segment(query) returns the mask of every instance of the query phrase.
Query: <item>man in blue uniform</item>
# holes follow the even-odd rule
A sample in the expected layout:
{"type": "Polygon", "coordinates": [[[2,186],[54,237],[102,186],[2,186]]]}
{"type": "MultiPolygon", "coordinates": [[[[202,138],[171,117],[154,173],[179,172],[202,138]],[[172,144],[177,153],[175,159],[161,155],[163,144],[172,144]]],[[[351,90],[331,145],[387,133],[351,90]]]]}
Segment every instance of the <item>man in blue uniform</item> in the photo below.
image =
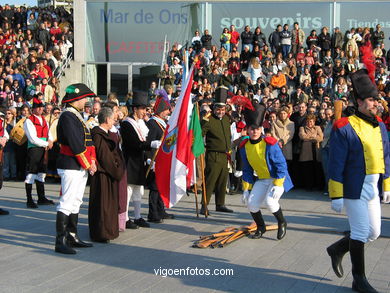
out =
{"type": "Polygon", "coordinates": [[[289,191],[293,186],[287,168],[287,164],[277,140],[272,137],[262,137],[262,125],[265,113],[265,106],[261,104],[256,104],[254,110],[244,109],[244,116],[248,131],[249,139],[244,140],[240,146],[240,152],[243,162],[243,194],[242,199],[243,203],[247,205],[252,216],[257,225],[257,229],[252,238],[257,239],[262,237],[266,230],[265,224],[260,209],[263,204],[274,215],[278,222],[278,227],[277,238],[280,240],[285,236],[286,232],[287,223],[283,215],[282,210],[279,204],[279,200],[284,191],[289,191]],[[253,173],[256,172],[257,177],[253,173]]]}
{"type": "Polygon", "coordinates": [[[351,259],[353,280],[352,289],[358,292],[377,292],[368,282],[365,275],[364,252],[364,246],[366,242],[375,240],[380,234],[381,223],[380,194],[383,198],[383,202],[390,203],[390,168],[389,143],[385,124],[377,116],[378,96],[377,87],[370,79],[366,70],[360,70],[350,76],[357,107],[354,115],[336,120],[330,139],[329,169],[329,194],[332,201],[331,208],[340,213],[345,205],[351,233],[327,248],[327,251],[331,258],[333,270],[338,277],[343,277],[343,269],[341,264],[343,256],[349,251],[351,259]]]}
{"type": "Polygon", "coordinates": [[[60,144],[60,153],[57,160],[57,169],[58,173],[61,178],[61,195],[57,210],[56,229],[57,233],[55,247],[55,252],[66,254],[74,254],[77,252],[71,247],[90,247],[93,245],[80,240],[77,231],[78,216],[86,184],[88,177],[88,173],[92,176],[97,170],[96,154],[90,132],[86,126],[82,114],[87,98],[96,96],[85,84],[72,84],[66,88],[66,93],[62,101],[66,106],[59,119],[57,130],[58,143],[60,144]]]}

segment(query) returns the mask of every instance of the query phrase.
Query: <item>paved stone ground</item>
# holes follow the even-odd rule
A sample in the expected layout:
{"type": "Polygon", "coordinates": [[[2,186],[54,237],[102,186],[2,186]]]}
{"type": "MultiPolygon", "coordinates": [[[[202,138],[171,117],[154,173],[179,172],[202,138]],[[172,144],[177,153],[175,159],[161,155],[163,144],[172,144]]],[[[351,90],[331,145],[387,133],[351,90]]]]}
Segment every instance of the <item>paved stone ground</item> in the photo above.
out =
{"type": "MultiPolygon", "coordinates": [[[[196,218],[194,210],[194,196],[184,198],[172,211],[177,219],[154,225],[149,229],[127,230],[117,239],[108,244],[95,243],[94,248],[78,250],[78,254],[71,257],[54,253],[55,227],[55,209],[52,205],[33,210],[25,208],[24,183],[6,182],[0,194],[0,206],[10,211],[10,216],[0,216],[0,292],[188,292],[327,292],[349,292],[352,280],[349,256],[345,257],[344,266],[345,276],[339,280],[334,274],[325,248],[340,237],[348,227],[345,215],[339,215],[332,212],[327,198],[321,194],[294,190],[284,195],[281,201],[289,225],[286,239],[276,241],[276,231],[267,232],[264,238],[259,240],[243,238],[224,248],[208,249],[191,248],[192,241],[203,235],[219,231],[229,226],[247,225],[251,222],[250,215],[240,202],[240,195],[227,195],[228,206],[236,210],[232,215],[215,212],[211,206],[211,215],[208,219],[196,218]],[[156,276],[155,270],[174,269],[233,269],[234,276],[156,276]]],[[[372,285],[382,292],[390,292],[390,205],[383,205],[382,237],[367,246],[366,253],[366,273],[372,285]]],[[[79,228],[82,239],[88,239],[87,211],[88,197],[86,197],[81,212],[79,228]]],[[[47,184],[47,195],[56,201],[60,185],[47,184]]],[[[275,223],[275,219],[268,211],[263,210],[267,224],[275,223]]],[[[147,213],[146,196],[142,208],[143,216],[147,213]]]]}

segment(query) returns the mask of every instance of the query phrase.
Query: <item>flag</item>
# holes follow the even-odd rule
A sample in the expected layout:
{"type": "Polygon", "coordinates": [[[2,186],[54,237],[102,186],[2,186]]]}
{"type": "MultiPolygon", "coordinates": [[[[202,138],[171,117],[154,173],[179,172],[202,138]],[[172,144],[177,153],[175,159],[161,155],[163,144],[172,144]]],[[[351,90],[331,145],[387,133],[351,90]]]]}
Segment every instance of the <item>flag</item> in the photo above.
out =
{"type": "Polygon", "coordinates": [[[205,149],[202,135],[202,131],[199,119],[198,110],[197,112],[197,107],[194,106],[192,112],[189,130],[190,137],[192,140],[192,154],[196,157],[198,157],[205,152],[205,149]]]}
{"type": "Polygon", "coordinates": [[[176,204],[186,192],[187,188],[191,183],[193,179],[194,165],[194,155],[192,151],[194,133],[198,133],[198,129],[194,132],[190,127],[191,117],[193,106],[191,98],[191,91],[193,80],[193,68],[191,68],[187,78],[184,83],[182,93],[167,124],[163,140],[155,160],[155,166],[156,182],[161,198],[168,209],[176,204]]]}

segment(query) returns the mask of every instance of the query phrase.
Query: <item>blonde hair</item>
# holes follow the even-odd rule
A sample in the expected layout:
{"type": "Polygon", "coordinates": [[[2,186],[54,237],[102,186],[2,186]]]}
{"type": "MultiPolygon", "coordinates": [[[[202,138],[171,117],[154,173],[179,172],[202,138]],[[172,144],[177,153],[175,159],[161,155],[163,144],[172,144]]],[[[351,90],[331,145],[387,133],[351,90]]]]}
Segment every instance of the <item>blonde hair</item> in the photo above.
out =
{"type": "Polygon", "coordinates": [[[251,64],[253,68],[258,69],[260,66],[260,64],[257,57],[253,57],[250,61],[250,65],[251,64]]]}
{"type": "Polygon", "coordinates": [[[129,113],[128,112],[128,108],[125,106],[120,106],[119,109],[119,111],[123,113],[124,117],[127,117],[129,113]]]}

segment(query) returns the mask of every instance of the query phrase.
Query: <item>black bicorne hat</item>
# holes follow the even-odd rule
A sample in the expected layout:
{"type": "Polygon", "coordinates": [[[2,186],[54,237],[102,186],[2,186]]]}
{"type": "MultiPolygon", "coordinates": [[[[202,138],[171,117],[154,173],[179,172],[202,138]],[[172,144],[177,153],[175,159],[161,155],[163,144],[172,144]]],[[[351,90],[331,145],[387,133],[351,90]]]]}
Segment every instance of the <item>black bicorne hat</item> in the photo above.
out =
{"type": "Polygon", "coordinates": [[[378,98],[378,92],[377,87],[371,80],[366,69],[362,69],[350,74],[355,99],[359,99],[363,100],[367,98],[372,97],[376,99],[378,98]]]}
{"type": "Polygon", "coordinates": [[[262,104],[255,104],[254,106],[254,110],[251,110],[247,108],[243,109],[243,113],[246,125],[249,127],[257,128],[262,126],[265,116],[266,111],[266,107],[262,104]]]}

